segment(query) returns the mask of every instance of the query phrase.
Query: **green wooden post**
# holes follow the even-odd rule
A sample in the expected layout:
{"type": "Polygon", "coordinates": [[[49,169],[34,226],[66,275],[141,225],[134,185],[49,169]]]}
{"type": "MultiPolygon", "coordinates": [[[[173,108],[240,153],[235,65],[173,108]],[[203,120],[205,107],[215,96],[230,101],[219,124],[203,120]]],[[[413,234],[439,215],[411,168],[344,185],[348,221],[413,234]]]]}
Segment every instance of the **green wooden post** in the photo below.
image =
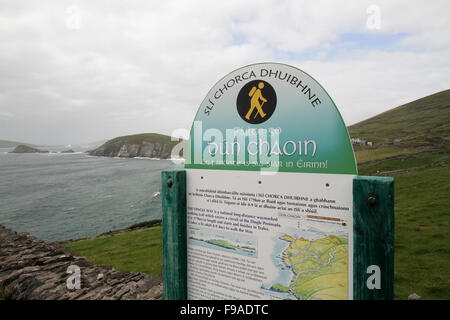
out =
{"type": "Polygon", "coordinates": [[[187,300],[187,244],[186,221],[186,170],[167,170],[162,172],[162,202],[163,216],[162,220],[163,236],[163,300],[187,300]]]}
{"type": "Polygon", "coordinates": [[[373,177],[355,176],[353,183],[353,213],[354,217],[353,236],[354,243],[353,262],[353,296],[355,300],[370,300],[393,299],[394,287],[394,179],[389,177],[373,177]]]}

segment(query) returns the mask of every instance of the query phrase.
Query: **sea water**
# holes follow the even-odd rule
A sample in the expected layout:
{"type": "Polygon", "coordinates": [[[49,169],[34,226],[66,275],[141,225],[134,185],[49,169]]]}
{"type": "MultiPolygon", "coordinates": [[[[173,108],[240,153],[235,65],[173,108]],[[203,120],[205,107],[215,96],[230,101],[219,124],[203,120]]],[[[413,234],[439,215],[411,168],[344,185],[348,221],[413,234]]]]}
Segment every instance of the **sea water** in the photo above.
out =
{"type": "Polygon", "coordinates": [[[124,228],[136,223],[161,218],[162,214],[160,193],[161,185],[161,170],[183,167],[183,162],[166,160],[93,157],[83,153],[15,154],[7,153],[12,149],[0,149],[0,224],[15,231],[26,232],[41,239],[49,241],[58,241],[96,236],[101,233],[124,228]]]}

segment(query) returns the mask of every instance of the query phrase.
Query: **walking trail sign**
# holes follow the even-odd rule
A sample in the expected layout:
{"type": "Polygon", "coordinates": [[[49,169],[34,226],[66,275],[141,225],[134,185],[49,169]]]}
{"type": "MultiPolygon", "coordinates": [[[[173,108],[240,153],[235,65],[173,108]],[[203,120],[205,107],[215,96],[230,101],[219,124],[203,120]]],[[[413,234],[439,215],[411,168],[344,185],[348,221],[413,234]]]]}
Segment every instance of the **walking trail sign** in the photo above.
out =
{"type": "Polygon", "coordinates": [[[162,172],[163,212],[163,265],[164,299],[393,299],[393,178],[358,177],[354,154],[346,127],[333,101],[319,83],[303,71],[284,64],[264,63],[247,66],[234,71],[223,78],[209,91],[199,108],[192,127],[186,155],[185,170],[171,170],[162,172]]]}

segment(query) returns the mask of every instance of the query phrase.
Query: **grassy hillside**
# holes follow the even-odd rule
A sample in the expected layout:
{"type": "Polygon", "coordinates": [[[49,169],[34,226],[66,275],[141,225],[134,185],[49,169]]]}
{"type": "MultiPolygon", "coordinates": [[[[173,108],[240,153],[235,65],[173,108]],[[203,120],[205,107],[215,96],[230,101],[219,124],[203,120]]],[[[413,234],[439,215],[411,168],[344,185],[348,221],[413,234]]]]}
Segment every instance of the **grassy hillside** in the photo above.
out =
{"type": "MultiPolygon", "coordinates": [[[[450,172],[449,167],[449,149],[450,89],[399,107],[350,127],[349,131],[352,137],[363,138],[376,143],[373,147],[354,146],[360,175],[387,175],[395,177],[395,281],[394,285],[395,299],[407,299],[408,295],[416,293],[424,299],[450,299],[450,236],[449,232],[450,212],[448,205],[450,172]],[[403,139],[399,145],[392,145],[393,138],[403,139]]],[[[71,243],[68,247],[92,259],[96,262],[110,264],[117,268],[147,272],[153,275],[160,273],[161,259],[161,226],[148,229],[128,232],[124,234],[105,236],[99,239],[85,240],[71,243]],[[147,267],[150,260],[154,267],[147,267]]]]}
{"type": "Polygon", "coordinates": [[[378,145],[382,143],[388,144],[392,144],[393,139],[402,139],[402,145],[408,148],[413,148],[428,149],[434,148],[441,149],[443,142],[450,140],[449,130],[450,108],[450,89],[417,100],[398,107],[356,124],[349,127],[349,132],[352,137],[360,137],[374,142],[378,145]]]}
{"type": "Polygon", "coordinates": [[[364,139],[374,143],[373,147],[355,145],[354,149],[357,158],[359,175],[390,175],[409,170],[416,170],[440,164],[448,165],[450,149],[449,143],[450,137],[449,121],[450,117],[450,90],[446,90],[395,108],[377,116],[348,127],[351,137],[364,139]],[[394,139],[401,139],[398,143],[394,145],[394,139]]]}

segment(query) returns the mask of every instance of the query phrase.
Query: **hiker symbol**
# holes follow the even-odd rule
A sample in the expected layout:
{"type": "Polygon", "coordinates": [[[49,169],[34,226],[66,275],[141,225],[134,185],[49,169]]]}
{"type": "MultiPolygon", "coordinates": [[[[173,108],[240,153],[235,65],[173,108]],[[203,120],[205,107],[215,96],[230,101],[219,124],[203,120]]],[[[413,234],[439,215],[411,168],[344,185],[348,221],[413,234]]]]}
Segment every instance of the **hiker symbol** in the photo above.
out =
{"type": "Polygon", "coordinates": [[[243,86],[238,95],[236,104],[237,106],[237,110],[241,118],[248,123],[253,124],[257,124],[265,122],[271,117],[275,110],[277,101],[277,97],[274,89],[268,82],[261,80],[254,80],[243,86]]]}

